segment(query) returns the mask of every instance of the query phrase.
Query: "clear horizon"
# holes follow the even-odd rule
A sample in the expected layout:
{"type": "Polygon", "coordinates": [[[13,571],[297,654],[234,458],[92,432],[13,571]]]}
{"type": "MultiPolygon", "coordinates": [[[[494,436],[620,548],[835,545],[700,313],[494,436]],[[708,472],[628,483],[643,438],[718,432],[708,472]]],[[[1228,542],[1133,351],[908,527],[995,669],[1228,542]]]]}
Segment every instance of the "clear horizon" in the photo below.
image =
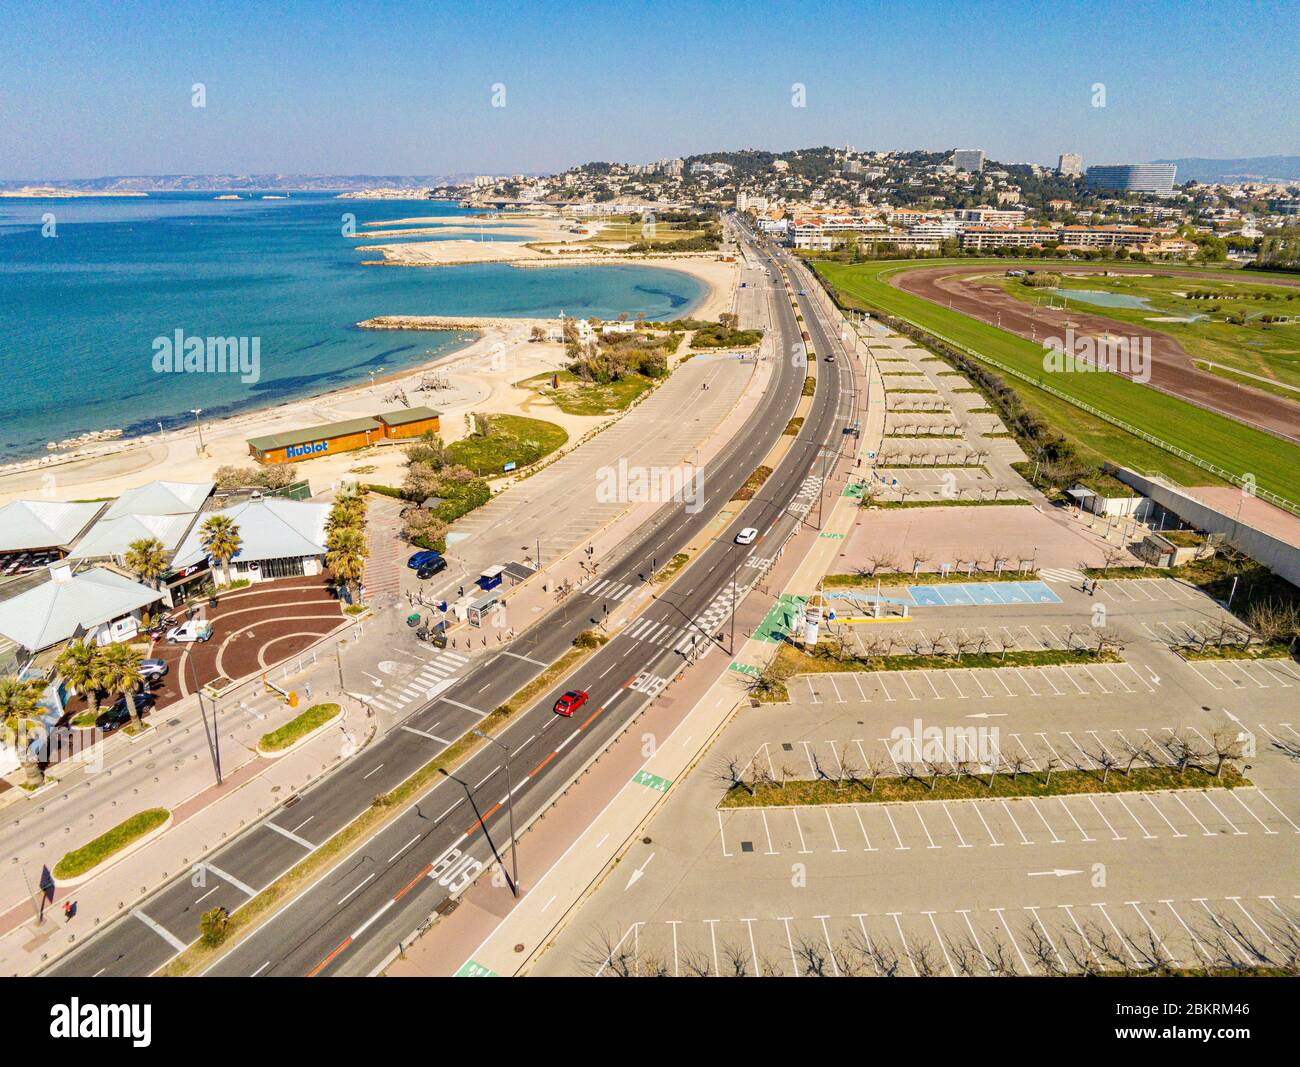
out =
{"type": "Polygon", "coordinates": [[[0,71],[0,180],[64,180],[110,176],[238,173],[417,175],[559,171],[592,160],[637,162],[748,146],[776,151],[827,144],[897,150],[979,147],[993,160],[1054,164],[1060,152],[1079,152],[1088,164],[1188,157],[1229,158],[1293,154],[1300,139],[1295,108],[1260,106],[1297,81],[1283,48],[1267,48],[1296,17],[1288,1],[1239,7],[1187,2],[1056,4],[1049,9],[1009,3],[745,4],[540,4],[521,9],[398,2],[375,14],[340,4],[168,4],[147,0],[125,11],[107,3],[71,2],[52,8],[23,0],[3,0],[9,32],[0,71]],[[806,107],[792,105],[801,85],[806,107]]]}

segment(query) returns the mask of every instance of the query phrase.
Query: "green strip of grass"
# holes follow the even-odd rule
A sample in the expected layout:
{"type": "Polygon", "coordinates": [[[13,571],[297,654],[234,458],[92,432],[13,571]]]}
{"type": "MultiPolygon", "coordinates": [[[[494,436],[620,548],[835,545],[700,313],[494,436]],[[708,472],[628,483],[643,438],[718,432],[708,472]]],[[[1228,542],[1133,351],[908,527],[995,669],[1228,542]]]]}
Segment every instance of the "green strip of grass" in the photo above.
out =
{"type": "MultiPolygon", "coordinates": [[[[1017,379],[1007,382],[1063,434],[1086,445],[1103,457],[1138,469],[1156,469],[1194,485],[1210,480],[1207,472],[1103,420],[1093,419],[1094,427],[1086,427],[1074,402],[1086,403],[1131,426],[1135,426],[1195,456],[1240,475],[1253,474],[1258,484],[1293,500],[1300,499],[1300,448],[1243,424],[1110,373],[1045,374],[1042,346],[890,286],[889,277],[901,270],[927,268],[951,262],[977,270],[990,264],[973,261],[888,261],[854,265],[815,261],[815,269],[839,291],[846,304],[898,315],[1055,388],[1071,400],[1062,400],[1017,379]]],[[[1011,261],[993,261],[1000,270],[1014,266],[1011,261]]]]}
{"type": "Polygon", "coordinates": [[[1004,667],[1049,666],[1123,662],[1122,657],[1113,650],[1078,649],[1008,650],[1004,652],[964,652],[958,660],[957,654],[934,655],[892,655],[868,656],[846,655],[840,658],[835,649],[823,642],[818,644],[816,652],[811,654],[791,645],[785,645],[779,650],[776,662],[779,669],[790,674],[958,669],[984,669],[1004,667]]]}
{"type": "Polygon", "coordinates": [[[276,752],[288,747],[339,714],[340,706],[336,703],[323,703],[311,707],[275,730],[263,735],[258,744],[260,750],[266,752],[276,752]]]}
{"type": "Polygon", "coordinates": [[[564,445],[568,439],[567,432],[557,424],[542,420],[513,415],[491,414],[489,432],[486,436],[473,436],[455,442],[448,447],[448,455],[453,463],[461,464],[481,475],[499,474],[506,465],[513,462],[520,468],[531,465],[564,445]]]}
{"type": "Polygon", "coordinates": [[[52,872],[55,878],[71,878],[85,873],[163,824],[171,815],[166,808],[150,808],[132,816],[80,848],[67,853],[55,866],[52,872]]]}
{"type": "Polygon", "coordinates": [[[1129,772],[1117,768],[1104,775],[1102,771],[1056,770],[1049,775],[1044,771],[992,774],[914,778],[882,777],[872,780],[795,780],[782,784],[761,782],[751,787],[743,784],[732,785],[721,802],[721,808],[965,800],[992,798],[1041,797],[1186,789],[1234,788],[1253,784],[1234,767],[1225,765],[1221,777],[1192,765],[1181,771],[1173,767],[1135,767],[1129,772]]]}
{"type": "Polygon", "coordinates": [[[518,383],[519,387],[531,389],[548,398],[564,413],[577,416],[599,416],[625,410],[646,393],[653,389],[661,379],[652,379],[638,373],[629,374],[615,382],[601,383],[584,381],[567,369],[554,373],[559,387],[551,389],[552,373],[543,373],[518,383]]]}
{"type": "Polygon", "coordinates": [[[1238,644],[1226,644],[1222,646],[1208,645],[1204,648],[1193,645],[1173,645],[1170,649],[1185,660],[1254,660],[1287,658],[1290,654],[1287,644],[1252,645],[1248,648],[1238,644]]]}

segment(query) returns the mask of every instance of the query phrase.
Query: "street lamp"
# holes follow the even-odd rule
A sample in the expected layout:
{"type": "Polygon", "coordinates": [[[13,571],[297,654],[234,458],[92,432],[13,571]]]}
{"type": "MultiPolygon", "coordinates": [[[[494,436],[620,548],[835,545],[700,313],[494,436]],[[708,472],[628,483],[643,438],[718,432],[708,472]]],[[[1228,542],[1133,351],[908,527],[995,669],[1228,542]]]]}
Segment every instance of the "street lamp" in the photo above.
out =
{"type": "Polygon", "coordinates": [[[202,408],[195,408],[190,411],[194,415],[196,422],[196,427],[198,434],[198,450],[199,454],[203,454],[205,448],[202,435],[201,422],[199,418],[202,412],[202,408]]]}
{"type": "Polygon", "coordinates": [[[471,730],[472,734],[500,748],[506,753],[505,764],[508,791],[507,800],[510,838],[511,842],[511,865],[512,869],[510,884],[513,895],[518,898],[517,857],[515,829],[513,817],[513,790],[511,778],[510,765],[512,750],[500,741],[479,730],[471,730]]]}
{"type": "Polygon", "coordinates": [[[217,721],[217,707],[215,698],[213,698],[212,719],[212,725],[210,730],[203,698],[202,687],[198,684],[195,666],[193,658],[187,655],[186,659],[189,667],[191,682],[197,697],[205,731],[205,736],[209,741],[210,756],[212,760],[216,783],[219,787],[222,783],[222,777],[219,746],[219,735],[217,721]]]}

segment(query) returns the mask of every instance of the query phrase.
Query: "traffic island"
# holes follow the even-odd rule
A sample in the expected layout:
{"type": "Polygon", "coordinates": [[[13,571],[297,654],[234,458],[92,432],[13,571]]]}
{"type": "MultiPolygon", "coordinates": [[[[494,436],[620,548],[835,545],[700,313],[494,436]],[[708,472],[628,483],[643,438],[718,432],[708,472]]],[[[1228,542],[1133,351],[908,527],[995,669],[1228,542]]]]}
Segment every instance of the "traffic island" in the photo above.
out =
{"type": "Polygon", "coordinates": [[[1184,790],[1227,789],[1253,785],[1235,768],[1225,764],[1218,775],[1197,767],[1137,767],[1127,770],[987,771],[958,775],[929,772],[906,777],[863,774],[834,779],[772,781],[760,773],[757,781],[732,782],[719,806],[723,808],[814,806],[851,804],[1059,797],[1072,795],[1184,790]]]}
{"type": "Polygon", "coordinates": [[[331,724],[341,718],[342,713],[339,703],[323,703],[311,707],[275,730],[264,735],[258,742],[257,749],[259,755],[272,758],[282,756],[308,741],[331,724]]]}
{"type": "Polygon", "coordinates": [[[75,884],[99,873],[98,868],[111,859],[120,859],[127,852],[141,845],[148,839],[161,832],[171,820],[171,812],[164,808],[151,808],[136,814],[79,848],[65,854],[53,868],[53,876],[63,885],[75,884]]]}

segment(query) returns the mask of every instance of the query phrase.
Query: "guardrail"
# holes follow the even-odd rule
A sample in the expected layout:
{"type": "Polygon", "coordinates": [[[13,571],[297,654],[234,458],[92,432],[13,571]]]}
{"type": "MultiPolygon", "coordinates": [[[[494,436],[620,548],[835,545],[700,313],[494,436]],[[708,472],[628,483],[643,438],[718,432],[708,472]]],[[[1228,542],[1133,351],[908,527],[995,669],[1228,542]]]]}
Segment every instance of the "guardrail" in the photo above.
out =
{"type": "MultiPolygon", "coordinates": [[[[1252,476],[1232,472],[1134,426],[998,360],[974,350],[909,318],[890,312],[888,316],[906,323],[921,333],[937,340],[975,359],[995,367],[1004,373],[1027,383],[1194,465],[1293,515],[1300,516],[1300,504],[1271,491],[1257,487],[1252,476]]],[[[821,278],[813,270],[812,275],[824,286],[821,278]]]]}

